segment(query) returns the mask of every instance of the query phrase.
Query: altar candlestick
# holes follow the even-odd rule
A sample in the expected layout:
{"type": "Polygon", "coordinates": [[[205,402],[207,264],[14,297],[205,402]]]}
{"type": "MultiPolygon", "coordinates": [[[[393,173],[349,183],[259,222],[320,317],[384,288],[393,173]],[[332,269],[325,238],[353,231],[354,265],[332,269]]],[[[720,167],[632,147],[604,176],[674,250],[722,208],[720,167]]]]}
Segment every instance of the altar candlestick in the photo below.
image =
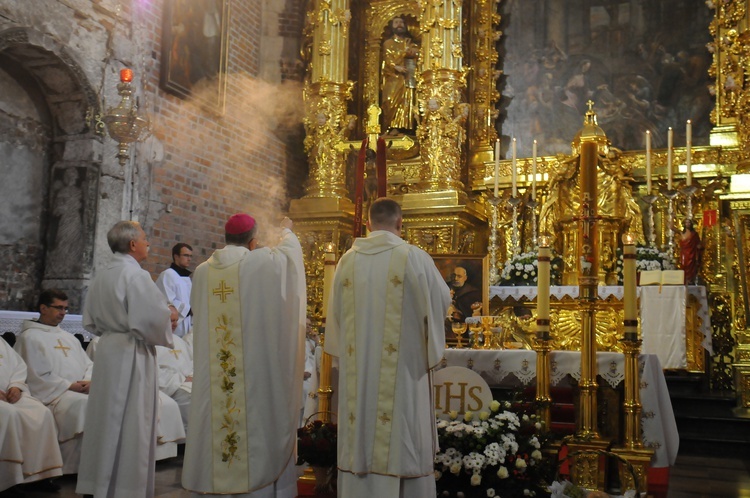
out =
{"type": "Polygon", "coordinates": [[[673,176],[672,165],[673,143],[673,131],[671,127],[669,127],[667,136],[668,140],[667,149],[667,160],[668,182],[668,190],[672,190],[673,176]]]}
{"type": "Polygon", "coordinates": [[[500,149],[500,140],[496,138],[494,156],[495,160],[494,165],[494,197],[497,198],[499,194],[499,171],[500,149]]]}
{"type": "Polygon", "coordinates": [[[651,135],[650,131],[646,131],[646,167],[647,189],[647,195],[651,195],[652,188],[651,169],[651,135]]]}
{"type": "Polygon", "coordinates": [[[512,143],[511,141],[512,149],[512,196],[513,198],[517,197],[517,165],[516,138],[512,138],[512,143]]]}
{"type": "Polygon", "coordinates": [[[623,234],[623,277],[624,293],[623,300],[625,333],[637,333],[637,311],[636,274],[636,250],[634,237],[630,234],[623,234]]]}
{"type": "Polygon", "coordinates": [[[546,236],[540,236],[540,245],[538,251],[538,274],[537,297],[537,330],[539,339],[549,339],[549,321],[550,299],[550,267],[551,253],[548,240],[546,236]]]}
{"type": "Polygon", "coordinates": [[[531,199],[535,201],[536,193],[536,187],[537,165],[537,140],[533,140],[532,154],[533,158],[532,167],[532,186],[531,199]]]}
{"type": "Polygon", "coordinates": [[[691,159],[692,135],[692,125],[690,120],[687,120],[686,129],[686,185],[691,186],[692,182],[691,159]]]}
{"type": "Polygon", "coordinates": [[[336,261],[333,243],[328,243],[325,248],[324,259],[324,277],[323,284],[322,307],[322,317],[326,319],[330,292],[332,287],[333,279],[336,267],[336,261]]]}

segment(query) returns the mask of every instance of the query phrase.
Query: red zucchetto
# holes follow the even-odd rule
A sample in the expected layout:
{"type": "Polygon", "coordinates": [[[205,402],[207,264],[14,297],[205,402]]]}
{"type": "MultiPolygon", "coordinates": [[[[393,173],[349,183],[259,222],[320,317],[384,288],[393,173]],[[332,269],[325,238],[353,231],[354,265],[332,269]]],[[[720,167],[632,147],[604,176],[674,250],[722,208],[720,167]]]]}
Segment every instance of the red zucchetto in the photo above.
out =
{"type": "Polygon", "coordinates": [[[255,219],[248,215],[240,213],[231,216],[225,225],[225,232],[228,234],[235,235],[249,232],[255,225],[255,219]]]}

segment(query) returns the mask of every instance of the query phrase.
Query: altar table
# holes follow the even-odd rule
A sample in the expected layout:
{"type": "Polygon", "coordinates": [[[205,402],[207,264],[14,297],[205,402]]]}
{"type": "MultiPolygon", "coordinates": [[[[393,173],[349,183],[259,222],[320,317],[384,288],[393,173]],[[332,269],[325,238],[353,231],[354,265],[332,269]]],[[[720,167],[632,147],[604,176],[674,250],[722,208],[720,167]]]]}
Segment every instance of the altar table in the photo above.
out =
{"type": "MultiPolygon", "coordinates": [[[[642,418],[643,444],[655,450],[652,467],[667,467],[673,464],[677,455],[679,444],[679,436],[665,379],[658,357],[652,354],[642,354],[639,359],[640,373],[640,399],[642,407],[642,418]]],[[[535,351],[525,350],[495,350],[447,349],[438,369],[450,366],[459,366],[472,369],[487,381],[490,386],[521,384],[526,387],[535,381],[537,355],[535,351]]],[[[567,374],[580,381],[580,353],[575,351],[552,351],[550,355],[551,385],[557,385],[567,374]]],[[[597,352],[597,368],[600,377],[615,389],[624,379],[624,354],[611,352],[597,352]]]]}

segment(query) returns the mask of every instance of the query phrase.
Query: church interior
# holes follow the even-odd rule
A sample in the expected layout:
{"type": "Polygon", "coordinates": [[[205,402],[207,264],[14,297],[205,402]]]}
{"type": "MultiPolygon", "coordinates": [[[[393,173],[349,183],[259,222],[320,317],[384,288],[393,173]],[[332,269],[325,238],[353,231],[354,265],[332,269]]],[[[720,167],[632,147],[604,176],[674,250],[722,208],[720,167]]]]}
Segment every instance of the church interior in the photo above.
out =
{"type": "MultiPolygon", "coordinates": [[[[639,481],[652,497],[750,496],[750,331],[746,320],[750,304],[750,5],[747,0],[263,0],[0,0],[0,154],[4,179],[0,185],[0,334],[14,336],[19,318],[34,313],[41,289],[56,287],[69,295],[70,314],[60,326],[89,340],[79,321],[90,280],[111,258],[105,234],[118,220],[137,220],[152,244],[144,266],[154,278],[171,263],[171,249],[177,241],[192,245],[194,268],[223,245],[225,219],[236,212],[250,213],[258,220],[260,245],[275,245],[276,228],[284,215],[292,219],[304,252],[309,316],[315,326],[324,326],[327,264],[338,259],[365,230],[367,207],[376,197],[392,197],[403,207],[403,239],[429,253],[454,293],[453,314],[446,318],[447,351],[443,366],[470,367],[496,388],[504,375],[521,379],[528,367],[531,400],[541,402],[540,417],[570,437],[571,466],[586,470],[572,476],[590,489],[607,489],[615,473],[624,485],[639,481]],[[679,434],[673,455],[655,464],[670,443],[644,436],[663,415],[679,434]],[[651,374],[652,391],[640,385],[651,374]]],[[[178,463],[157,463],[157,496],[180,496],[178,463]]]]}

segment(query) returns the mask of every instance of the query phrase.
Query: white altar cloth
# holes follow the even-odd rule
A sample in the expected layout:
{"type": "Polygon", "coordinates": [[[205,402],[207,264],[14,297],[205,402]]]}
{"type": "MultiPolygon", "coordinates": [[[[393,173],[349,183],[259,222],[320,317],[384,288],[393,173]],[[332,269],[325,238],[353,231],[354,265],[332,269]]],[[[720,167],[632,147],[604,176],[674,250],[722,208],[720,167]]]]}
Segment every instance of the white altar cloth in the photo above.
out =
{"type": "MultiPolygon", "coordinates": [[[[694,297],[699,304],[698,315],[701,320],[700,331],[703,336],[701,344],[704,349],[713,355],[712,340],[712,331],[706,290],[705,286],[684,286],[687,290],[687,294],[694,297]]],[[[490,299],[497,297],[501,299],[511,298],[517,301],[524,300],[534,300],[537,296],[537,286],[490,286],[489,295],[490,299]]],[[[550,296],[560,300],[566,297],[578,298],[579,286],[550,286],[550,296]]],[[[598,286],[599,299],[605,299],[612,297],[619,300],[623,300],[624,286],[598,286]]],[[[650,331],[643,323],[643,317],[641,314],[642,332],[644,340],[643,352],[662,354],[658,351],[652,351],[646,348],[646,337],[650,331]]],[[[663,368],[686,368],[686,361],[683,354],[681,366],[676,366],[665,364],[663,368]]],[[[637,292],[640,298],[643,289],[649,287],[656,288],[652,286],[638,287],[637,292]]],[[[683,322],[682,333],[682,341],[684,344],[685,330],[683,322]]],[[[663,286],[667,288],[676,286],[663,286]]],[[[643,306],[638,312],[642,312],[643,306]]]]}
{"type": "MultiPolygon", "coordinates": [[[[5,310],[0,310],[0,334],[7,332],[11,332],[18,336],[22,331],[22,325],[25,320],[36,320],[39,316],[39,312],[32,312],[5,310]]],[[[85,340],[90,341],[93,336],[82,327],[82,315],[67,314],[59,326],[63,329],[73,334],[82,334],[85,340]]]]}
{"type": "MultiPolygon", "coordinates": [[[[674,463],[679,446],[679,437],[666,383],[658,357],[652,354],[642,354],[639,359],[640,375],[640,388],[643,440],[644,445],[655,449],[652,467],[667,467],[674,463]]],[[[493,350],[447,349],[442,362],[437,369],[449,366],[462,366],[473,370],[478,373],[492,386],[520,384],[527,386],[535,380],[537,352],[526,350],[493,350]]],[[[580,353],[575,351],[553,351],[550,355],[551,384],[556,385],[567,375],[580,380],[580,353]]],[[[597,352],[597,369],[600,376],[614,388],[624,379],[624,354],[609,352],[597,352]]]]}

